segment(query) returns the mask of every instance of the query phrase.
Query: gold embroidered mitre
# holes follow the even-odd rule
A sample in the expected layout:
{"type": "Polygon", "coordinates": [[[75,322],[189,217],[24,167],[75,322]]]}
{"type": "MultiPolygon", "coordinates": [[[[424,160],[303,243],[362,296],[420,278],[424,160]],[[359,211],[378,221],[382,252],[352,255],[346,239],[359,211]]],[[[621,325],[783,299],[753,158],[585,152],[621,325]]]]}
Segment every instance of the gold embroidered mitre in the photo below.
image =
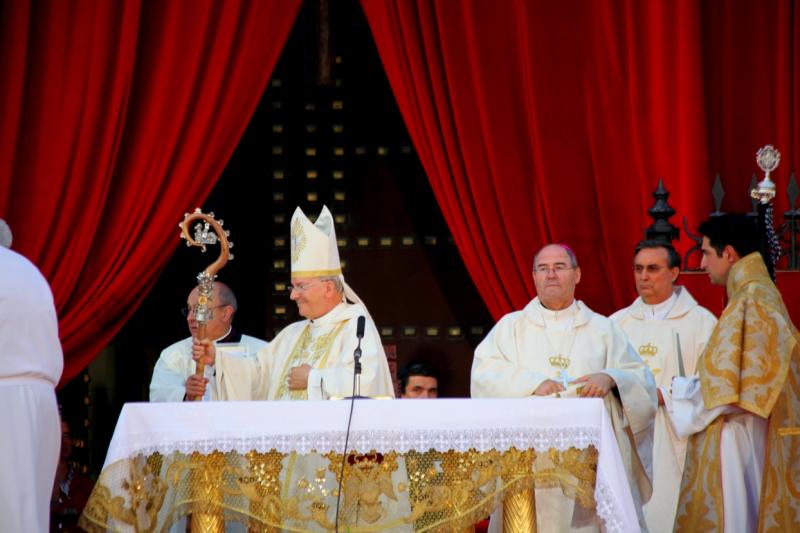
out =
{"type": "Polygon", "coordinates": [[[341,276],[342,272],[338,249],[333,216],[324,205],[315,223],[311,222],[299,207],[295,210],[291,222],[291,274],[293,278],[341,276]]]}

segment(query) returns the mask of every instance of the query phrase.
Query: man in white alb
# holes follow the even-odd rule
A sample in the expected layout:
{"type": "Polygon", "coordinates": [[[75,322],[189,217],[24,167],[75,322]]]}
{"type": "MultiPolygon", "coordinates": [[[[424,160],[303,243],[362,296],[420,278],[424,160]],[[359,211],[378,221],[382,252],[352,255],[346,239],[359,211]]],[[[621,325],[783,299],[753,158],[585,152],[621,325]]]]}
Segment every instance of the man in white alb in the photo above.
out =
{"type": "Polygon", "coordinates": [[[656,240],[644,240],[635,245],[634,276],[638,298],[629,306],[613,314],[610,318],[623,329],[631,343],[651,370],[658,386],[658,410],[656,416],[653,456],[653,495],[644,508],[645,519],[650,533],[672,531],[676,512],[685,457],[687,440],[676,435],[669,418],[668,410],[671,403],[669,390],[673,376],[690,376],[695,373],[696,363],[706,344],[717,321],[712,313],[698,304],[685,287],[674,285],[680,272],[680,257],[671,245],[656,240]]]}
{"type": "Polygon", "coordinates": [[[0,532],[43,532],[49,529],[49,506],[59,455],[61,435],[55,388],[63,371],[63,355],[58,333],[58,320],[50,287],[38,269],[25,257],[7,248],[11,242],[11,233],[4,221],[0,220],[0,330],[0,425],[3,429],[0,438],[0,532]]]}
{"type": "Polygon", "coordinates": [[[357,345],[357,323],[360,316],[365,317],[365,329],[362,341],[360,395],[394,397],[394,392],[387,361],[378,331],[367,309],[343,279],[333,219],[328,207],[324,207],[313,225],[298,207],[291,220],[291,296],[304,320],[291,324],[282,330],[267,347],[259,351],[255,361],[232,357],[216,351],[210,343],[195,343],[193,358],[206,357],[206,364],[216,364],[216,380],[221,399],[234,400],[294,400],[338,398],[352,395],[354,380],[354,352],[357,345]]]}
{"type": "MultiPolygon", "coordinates": [[[[193,340],[197,335],[198,323],[195,317],[195,311],[200,291],[196,286],[191,292],[187,300],[187,307],[183,310],[191,336],[173,344],[162,351],[154,368],[150,388],[150,402],[172,402],[192,399],[201,394],[205,400],[218,400],[216,385],[213,381],[210,386],[206,387],[214,373],[214,368],[207,366],[202,377],[195,375],[196,365],[192,357],[193,340]]],[[[224,283],[215,281],[209,305],[210,316],[206,325],[206,337],[215,341],[218,350],[224,351],[232,356],[255,358],[256,352],[268,344],[263,340],[238,333],[232,323],[239,305],[232,290],[224,283]]]]}
{"type": "MultiPolygon", "coordinates": [[[[566,245],[550,244],[541,249],[534,258],[533,277],[538,295],[522,310],[507,314],[500,320],[476,349],[471,376],[472,398],[546,396],[579,386],[578,396],[607,398],[607,405],[612,406],[611,415],[636,506],[641,514],[641,504],[650,497],[651,488],[648,475],[651,464],[653,426],[656,407],[656,387],[651,373],[630,345],[622,330],[608,319],[591,311],[584,303],[574,299],[574,291],[582,276],[575,254],[566,245]]],[[[557,489],[536,489],[536,519],[539,530],[563,531],[575,528],[573,512],[574,503],[557,489]]],[[[599,530],[601,525],[596,518],[589,523],[580,523],[581,530],[599,530]]],[[[491,530],[497,530],[500,521],[493,516],[491,530]]]]}

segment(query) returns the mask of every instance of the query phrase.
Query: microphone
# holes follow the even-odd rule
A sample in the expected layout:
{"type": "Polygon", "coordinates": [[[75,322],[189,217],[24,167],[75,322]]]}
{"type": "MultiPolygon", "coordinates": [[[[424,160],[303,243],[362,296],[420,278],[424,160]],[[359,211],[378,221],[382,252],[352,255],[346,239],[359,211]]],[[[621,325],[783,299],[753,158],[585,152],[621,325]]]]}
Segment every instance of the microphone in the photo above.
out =
{"type": "MultiPolygon", "coordinates": [[[[365,317],[362,315],[357,318],[357,325],[356,334],[358,341],[357,347],[354,352],[355,365],[354,366],[355,376],[361,376],[361,366],[360,359],[362,354],[361,341],[364,336],[365,330],[365,317]]],[[[357,395],[360,394],[360,390],[353,392],[357,395]]],[[[358,388],[360,389],[360,382],[358,388]]]]}

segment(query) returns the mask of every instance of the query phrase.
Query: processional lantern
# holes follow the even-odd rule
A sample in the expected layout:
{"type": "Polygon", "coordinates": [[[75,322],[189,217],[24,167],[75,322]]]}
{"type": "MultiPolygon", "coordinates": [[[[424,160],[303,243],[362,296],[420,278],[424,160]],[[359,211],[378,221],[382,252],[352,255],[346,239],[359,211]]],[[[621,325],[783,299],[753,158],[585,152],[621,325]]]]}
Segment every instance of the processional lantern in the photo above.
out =
{"type": "Polygon", "coordinates": [[[776,194],[776,186],[770,177],[771,172],[777,168],[780,162],[780,152],[771,145],[766,145],[757,151],[756,160],[759,167],[765,173],[764,178],[751,191],[751,197],[763,204],[770,203],[776,194]]]}
{"type": "Polygon", "coordinates": [[[757,151],[756,160],[759,167],[764,173],[764,178],[750,192],[751,197],[758,202],[757,208],[759,231],[761,235],[760,250],[772,280],[776,281],[775,267],[782,254],[781,247],[774,226],[772,201],[776,194],[776,185],[770,178],[770,174],[776,169],[780,162],[780,152],[772,145],[766,145],[757,151]]]}

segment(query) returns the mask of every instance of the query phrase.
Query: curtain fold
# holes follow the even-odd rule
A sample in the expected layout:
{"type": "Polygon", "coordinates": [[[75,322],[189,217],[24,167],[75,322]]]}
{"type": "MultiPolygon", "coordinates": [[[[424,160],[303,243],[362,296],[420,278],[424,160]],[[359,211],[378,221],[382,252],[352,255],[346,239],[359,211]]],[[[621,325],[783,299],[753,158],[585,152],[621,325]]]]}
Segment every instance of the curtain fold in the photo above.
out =
{"type": "MultiPolygon", "coordinates": [[[[771,142],[784,152],[776,178],[783,189],[798,155],[798,0],[743,2],[682,0],[672,2],[511,0],[504,2],[361,0],[390,83],[441,210],[477,288],[495,319],[524,305],[535,293],[530,273],[533,253],[546,242],[565,242],[575,249],[584,272],[577,296],[605,314],[628,304],[634,294],[630,268],[633,247],[651,221],[647,214],[658,179],[664,177],[672,205],[694,230],[713,208],[710,192],[715,173],[721,172],[727,191],[726,210],[749,209],[747,193],[758,147],[771,142]]],[[[683,235],[678,247],[685,251],[693,244],[683,235]]],[[[787,207],[783,195],[775,208],[779,214],[787,207]]]]}
{"type": "Polygon", "coordinates": [[[66,364],[62,384],[78,374],[114,336],[149,291],[177,243],[177,224],[183,213],[201,204],[213,187],[245,129],[264,90],[299,9],[301,0],[226,1],[192,0],[103,2],[81,1],[70,2],[4,2],[0,7],[0,122],[0,216],[8,221],[14,234],[14,248],[34,262],[50,282],[58,311],[66,364]]]}

